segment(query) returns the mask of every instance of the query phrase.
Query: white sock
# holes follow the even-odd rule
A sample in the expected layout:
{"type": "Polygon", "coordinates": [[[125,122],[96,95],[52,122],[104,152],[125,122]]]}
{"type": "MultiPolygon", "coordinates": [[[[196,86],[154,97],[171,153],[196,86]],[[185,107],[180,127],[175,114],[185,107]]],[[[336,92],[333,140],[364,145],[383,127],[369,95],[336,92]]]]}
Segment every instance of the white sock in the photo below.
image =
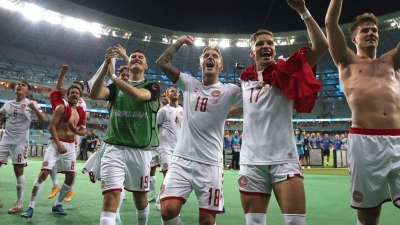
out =
{"type": "Polygon", "coordinates": [[[363,225],[358,219],[357,220],[357,225],[363,225]]]}
{"type": "Polygon", "coordinates": [[[57,199],[54,205],[55,206],[61,204],[68,193],[70,190],[72,188],[64,183],[61,188],[57,199]]]}
{"type": "Polygon", "coordinates": [[[180,217],[181,216],[178,216],[173,219],[166,221],[162,220],[162,225],[183,225],[183,223],[180,217]]]}
{"type": "Polygon", "coordinates": [[[100,225],[115,225],[116,213],[111,212],[107,212],[103,211],[101,212],[100,225]]]}
{"type": "Polygon", "coordinates": [[[306,215],[304,214],[283,214],[283,217],[286,225],[301,225],[306,224],[306,215]]]}
{"type": "Polygon", "coordinates": [[[19,203],[22,203],[23,201],[24,193],[26,185],[26,180],[24,176],[25,175],[20,175],[22,176],[17,177],[16,190],[17,188],[17,201],[15,202],[19,203]]]}
{"type": "MultiPolygon", "coordinates": [[[[71,187],[70,185],[72,192],[74,189],[74,188],[76,181],[77,177],[77,173],[75,170],[75,175],[72,182],[71,187]]],[[[75,163],[75,167],[76,169],[76,165],[75,163]]]]}
{"type": "Polygon", "coordinates": [[[265,225],[266,223],[266,214],[260,213],[247,213],[246,215],[245,213],[246,225],[265,225]]]}
{"type": "Polygon", "coordinates": [[[42,191],[44,183],[45,182],[39,183],[38,179],[36,179],[33,185],[31,198],[30,202],[29,207],[34,208],[35,208],[35,205],[36,201],[40,195],[42,191]]]}
{"type": "Polygon", "coordinates": [[[122,191],[120,197],[118,207],[116,211],[116,217],[118,220],[122,220],[120,218],[120,209],[122,205],[123,201],[122,191]]]}
{"type": "Polygon", "coordinates": [[[136,211],[137,225],[147,225],[150,211],[149,203],[145,208],[141,210],[137,210],[136,208],[136,211]]]}
{"type": "Polygon", "coordinates": [[[150,176],[150,190],[151,194],[155,194],[155,187],[156,177],[154,176],[150,176]]]}
{"type": "Polygon", "coordinates": [[[59,184],[58,179],[57,169],[57,165],[54,165],[51,171],[50,175],[53,183],[53,187],[56,186],[60,185],[59,184]]]}

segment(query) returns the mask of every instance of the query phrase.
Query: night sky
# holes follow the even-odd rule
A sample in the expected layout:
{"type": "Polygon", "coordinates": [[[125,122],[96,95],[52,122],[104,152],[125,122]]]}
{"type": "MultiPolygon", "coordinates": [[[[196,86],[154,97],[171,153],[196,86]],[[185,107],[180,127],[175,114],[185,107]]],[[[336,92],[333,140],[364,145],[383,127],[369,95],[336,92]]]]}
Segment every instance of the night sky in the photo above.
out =
{"type": "MultiPolygon", "coordinates": [[[[187,1],[175,0],[100,0],[68,0],[71,2],[105,13],[126,19],[158,27],[179,31],[191,32],[210,33],[245,34],[252,33],[261,28],[265,28],[274,32],[280,32],[298,30],[302,30],[306,27],[298,14],[287,4],[286,0],[266,0],[234,1],[223,0],[201,1],[185,0],[187,1]],[[263,25],[265,18],[266,20],[264,27],[263,25]]],[[[377,16],[395,12],[400,10],[400,4],[398,0],[365,1],[357,0],[344,0],[342,14],[340,23],[344,23],[353,22],[356,15],[361,14],[368,11],[373,13],[377,16]]],[[[319,25],[323,27],[326,13],[330,0],[307,0],[306,5],[310,12],[316,20],[319,25]]]]}

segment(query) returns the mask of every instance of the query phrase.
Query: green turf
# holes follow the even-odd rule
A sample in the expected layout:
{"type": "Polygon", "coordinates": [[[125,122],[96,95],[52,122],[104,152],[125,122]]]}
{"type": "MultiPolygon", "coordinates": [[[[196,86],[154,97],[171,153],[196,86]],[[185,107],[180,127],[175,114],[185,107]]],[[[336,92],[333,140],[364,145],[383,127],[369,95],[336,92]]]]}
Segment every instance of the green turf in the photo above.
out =
{"type": "MultiPolygon", "coordinates": [[[[0,167],[0,195],[5,206],[0,211],[0,225],[17,224],[41,225],[60,224],[70,225],[77,224],[82,225],[99,224],[102,201],[100,183],[92,184],[88,179],[87,175],[78,174],[75,197],[71,202],[62,204],[69,214],[66,216],[61,216],[51,213],[51,207],[56,199],[47,199],[52,185],[49,177],[45,184],[42,194],[37,202],[33,218],[29,219],[21,218],[19,213],[14,215],[8,215],[7,210],[12,206],[16,197],[14,174],[9,160],[9,165],[0,167]]],[[[320,168],[314,167],[310,170],[305,170],[305,183],[307,202],[307,225],[356,225],[356,211],[350,208],[349,181],[346,169],[320,168]]],[[[243,211],[240,204],[237,181],[238,171],[225,170],[224,194],[226,214],[217,216],[217,225],[241,225],[245,224],[243,211]]],[[[24,200],[25,207],[28,206],[32,184],[39,172],[41,163],[41,159],[30,158],[25,173],[27,184],[24,200]]],[[[184,224],[191,225],[197,225],[198,209],[198,204],[193,193],[183,208],[181,215],[184,224]]],[[[390,203],[386,203],[383,207],[380,225],[400,225],[400,211],[390,203]]],[[[135,213],[132,197],[124,201],[121,210],[122,221],[125,225],[136,224],[135,213]]],[[[271,197],[267,218],[268,224],[277,225],[284,225],[283,219],[276,201],[271,197]]],[[[159,212],[155,208],[152,202],[149,221],[149,225],[161,224],[159,212]]],[[[159,186],[162,181],[162,176],[158,173],[156,186],[159,186]]],[[[81,161],[78,165],[79,171],[83,165],[81,161]]],[[[60,183],[63,179],[63,175],[59,175],[60,183]]]]}

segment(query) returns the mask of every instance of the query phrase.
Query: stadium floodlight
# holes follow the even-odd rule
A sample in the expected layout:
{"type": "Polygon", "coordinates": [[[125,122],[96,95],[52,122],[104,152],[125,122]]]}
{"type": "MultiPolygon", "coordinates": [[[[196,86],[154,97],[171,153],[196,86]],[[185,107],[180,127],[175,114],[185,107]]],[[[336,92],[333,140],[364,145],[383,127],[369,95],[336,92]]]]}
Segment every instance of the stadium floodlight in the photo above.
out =
{"type": "Polygon", "coordinates": [[[230,44],[228,39],[224,39],[219,42],[219,46],[222,48],[230,47],[230,44]]]}
{"type": "Polygon", "coordinates": [[[67,17],[62,21],[62,25],[68,28],[74,29],[78,31],[87,31],[88,27],[88,23],[85,21],[78,19],[76,19],[72,17],[67,17]]]}
{"type": "Polygon", "coordinates": [[[194,41],[195,46],[205,46],[205,43],[202,38],[195,38],[195,43],[194,41]]]}
{"type": "Polygon", "coordinates": [[[237,47],[248,47],[249,46],[249,42],[245,41],[238,41],[236,44],[237,47]]]}
{"type": "Polygon", "coordinates": [[[10,10],[15,11],[17,8],[17,4],[16,4],[13,2],[6,0],[0,0],[0,7],[10,10]]]}
{"type": "Polygon", "coordinates": [[[19,11],[27,18],[33,21],[37,21],[41,19],[42,15],[44,14],[43,12],[44,10],[40,7],[33,4],[28,3],[24,3],[20,8],[19,11]]]}
{"type": "Polygon", "coordinates": [[[218,41],[216,40],[210,40],[209,43],[210,46],[216,46],[218,43],[218,41]]]}
{"type": "Polygon", "coordinates": [[[162,43],[168,43],[169,42],[167,38],[163,37],[162,39],[162,43]]]}
{"type": "Polygon", "coordinates": [[[103,30],[102,26],[100,25],[102,24],[94,23],[89,23],[86,28],[87,31],[92,33],[93,34],[102,34],[103,30]]]}
{"type": "Polygon", "coordinates": [[[293,44],[295,41],[295,39],[293,38],[290,39],[290,44],[293,44]]]}
{"type": "Polygon", "coordinates": [[[42,18],[44,20],[52,24],[58,25],[61,24],[62,21],[61,14],[55,12],[49,11],[45,12],[47,13],[43,13],[42,18]]]}

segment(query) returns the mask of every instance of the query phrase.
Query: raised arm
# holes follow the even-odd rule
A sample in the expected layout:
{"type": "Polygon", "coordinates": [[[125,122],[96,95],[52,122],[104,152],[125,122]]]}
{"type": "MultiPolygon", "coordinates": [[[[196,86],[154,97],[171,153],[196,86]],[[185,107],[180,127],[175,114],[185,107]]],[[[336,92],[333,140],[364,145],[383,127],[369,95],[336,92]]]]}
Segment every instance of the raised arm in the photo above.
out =
{"type": "Polygon", "coordinates": [[[62,65],[59,76],[58,77],[56,88],[58,90],[62,93],[64,94],[66,90],[64,87],[64,79],[65,75],[67,72],[69,68],[69,66],[67,65],[62,65]]]}
{"type": "Polygon", "coordinates": [[[129,57],[126,53],[126,50],[119,44],[116,46],[114,46],[114,49],[116,49],[120,57],[122,57],[127,64],[129,63],[129,57]]]}
{"type": "Polygon", "coordinates": [[[305,0],[299,0],[297,3],[292,0],[287,0],[287,3],[300,14],[306,25],[308,34],[310,38],[312,44],[311,49],[305,52],[304,55],[309,65],[312,67],[316,64],[323,54],[327,51],[328,47],[328,43],[326,38],[323,32],[319,26],[309,12],[305,5],[305,0]]]}
{"type": "Polygon", "coordinates": [[[393,63],[395,71],[396,71],[400,70],[400,41],[397,46],[394,50],[393,61],[393,63]]]}
{"type": "Polygon", "coordinates": [[[339,25],[339,19],[341,12],[342,4],[342,0],[331,0],[325,20],[325,24],[326,28],[329,47],[329,51],[336,66],[340,66],[342,63],[346,64],[349,62],[351,50],[347,47],[346,40],[344,34],[339,25]]]}
{"type": "Polygon", "coordinates": [[[104,87],[104,82],[105,76],[106,76],[109,69],[109,66],[111,63],[112,58],[116,56],[117,53],[115,51],[111,51],[107,50],[107,54],[106,55],[104,64],[102,69],[99,75],[98,75],[93,83],[92,88],[90,92],[90,98],[94,99],[95,100],[104,100],[108,99],[110,93],[108,88],[104,87]]]}
{"type": "Polygon", "coordinates": [[[170,46],[160,57],[156,62],[157,66],[164,72],[170,81],[175,82],[177,79],[179,74],[179,70],[173,66],[172,67],[171,63],[175,56],[177,52],[183,44],[187,44],[188,46],[192,46],[194,45],[194,41],[193,37],[186,35],[179,37],[177,41],[170,46]]]}
{"type": "Polygon", "coordinates": [[[42,111],[37,108],[37,103],[32,101],[28,104],[28,106],[31,110],[32,109],[37,116],[40,122],[44,123],[45,121],[46,123],[46,116],[42,111]]]}

